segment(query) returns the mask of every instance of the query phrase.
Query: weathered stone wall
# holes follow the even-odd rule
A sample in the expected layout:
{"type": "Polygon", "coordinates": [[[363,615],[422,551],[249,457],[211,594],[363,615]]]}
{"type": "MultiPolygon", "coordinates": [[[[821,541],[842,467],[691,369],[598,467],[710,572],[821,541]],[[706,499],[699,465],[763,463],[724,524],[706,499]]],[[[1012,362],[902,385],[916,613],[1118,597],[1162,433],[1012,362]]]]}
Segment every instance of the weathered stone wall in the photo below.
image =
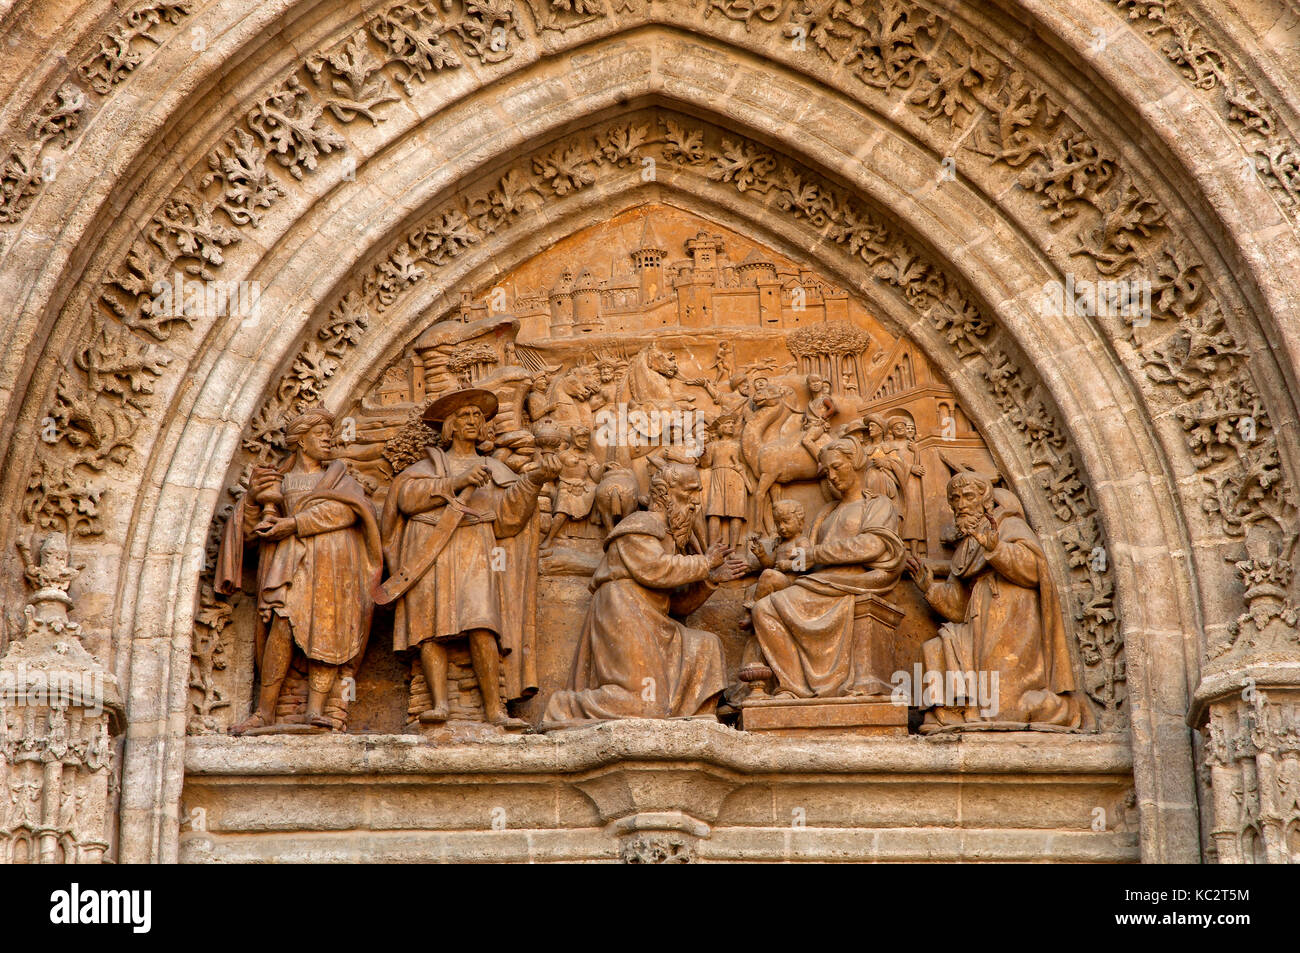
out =
{"type": "MultiPolygon", "coordinates": [[[[1066,799],[1059,777],[1035,759],[1059,757],[1092,780],[1087,813],[1132,779],[1143,860],[1237,859],[1265,841],[1278,860],[1297,811],[1280,787],[1221,810],[1245,762],[1295,764],[1287,738],[1248,727],[1264,696],[1294,688],[1298,660],[1294,585],[1300,183],[1298,27],[1293,10],[1270,0],[1017,0],[829,5],[799,1],[636,0],[569,7],[533,0],[415,4],[229,0],[123,3],[10,4],[0,16],[7,70],[0,96],[0,397],[1,601],[15,607],[29,600],[16,540],[64,532],[84,568],[68,589],[85,648],[116,677],[126,703],[115,851],[126,862],[278,854],[279,840],[223,855],[314,789],[237,800],[241,777],[302,775],[380,784],[349,759],[370,742],[196,738],[251,689],[249,649],[208,585],[213,536],[248,460],[275,449],[267,437],[286,411],[319,401],[337,410],[358,394],[426,327],[454,313],[461,299],[576,231],[643,203],[670,201],[818,268],[918,345],[958,395],[1053,555],[1080,661],[1107,734],[1127,743],[1046,738],[961,742],[982,752],[977,774],[1019,777],[1010,808],[1016,827],[1085,831],[1089,821],[1033,804],[1033,784],[1066,799]],[[151,287],[179,271],[198,279],[260,284],[259,320],[152,313],[151,287]],[[1045,283],[1143,279],[1154,288],[1151,322],[1137,326],[1111,315],[1045,314],[1039,304],[1045,283]],[[213,847],[180,842],[191,797],[212,799],[213,847]],[[618,137],[635,110],[654,120],[645,143],[618,137]],[[403,25],[438,35],[437,54],[401,43],[403,25]],[[1246,740],[1202,753],[1204,722],[1246,740]]],[[[573,813],[530,822],[535,830],[586,829],[553,856],[614,857],[609,816],[573,795],[573,813]]],[[[885,817],[859,829],[940,826],[958,768],[917,740],[934,815],[921,825],[885,817]]],[[[455,763],[496,778],[490,756],[476,749],[420,752],[416,787],[456,783],[455,763]]],[[[738,858],[752,835],[762,856],[787,856],[787,842],[729,819],[698,850],[738,858]]],[[[866,751],[854,798],[876,790],[894,762],[866,751]]],[[[944,835],[935,856],[981,856],[978,843],[944,835]]],[[[25,636],[19,613],[0,618],[0,653],[25,636]]],[[[1105,860],[1131,856],[1131,844],[1083,834],[1105,860]]],[[[330,824],[364,831],[366,802],[359,799],[330,824]]],[[[1056,848],[995,836],[997,857],[1056,848]]],[[[847,853],[872,857],[874,836],[857,832],[847,853]]],[[[519,742],[530,750],[566,745],[563,736],[519,742]]],[[[549,765],[547,784],[566,791],[565,768],[549,765]]],[[[347,856],[369,849],[357,834],[343,836],[347,856]]],[[[813,766],[791,762],[793,785],[813,766]]],[[[483,825],[472,810],[451,826],[483,825]]],[[[406,738],[375,743],[405,752],[406,738]]]]}
{"type": "Polygon", "coordinates": [[[679,859],[694,861],[1000,861],[1133,862],[1139,858],[1128,746],[1117,740],[1054,735],[1026,744],[1022,738],[988,735],[934,744],[918,738],[861,743],[763,738],[715,724],[631,720],[548,735],[517,737],[494,744],[427,746],[410,737],[299,739],[195,739],[187,752],[186,823],[180,857],[186,862],[315,862],[475,860],[505,862],[627,861],[639,838],[679,859]]]}

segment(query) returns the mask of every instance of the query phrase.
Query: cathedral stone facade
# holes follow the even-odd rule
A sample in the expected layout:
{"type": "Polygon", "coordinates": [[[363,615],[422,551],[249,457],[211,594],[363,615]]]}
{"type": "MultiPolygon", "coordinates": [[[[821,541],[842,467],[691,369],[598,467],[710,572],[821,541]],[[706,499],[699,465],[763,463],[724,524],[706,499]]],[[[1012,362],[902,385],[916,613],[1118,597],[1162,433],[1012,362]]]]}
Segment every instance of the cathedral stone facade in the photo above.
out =
{"type": "Polygon", "coordinates": [[[1285,863],[1300,860],[1300,597],[1295,572],[1300,466],[1300,14],[1282,0],[579,0],[24,0],[0,6],[0,353],[0,863],[344,861],[1042,861],[1285,863]]]}

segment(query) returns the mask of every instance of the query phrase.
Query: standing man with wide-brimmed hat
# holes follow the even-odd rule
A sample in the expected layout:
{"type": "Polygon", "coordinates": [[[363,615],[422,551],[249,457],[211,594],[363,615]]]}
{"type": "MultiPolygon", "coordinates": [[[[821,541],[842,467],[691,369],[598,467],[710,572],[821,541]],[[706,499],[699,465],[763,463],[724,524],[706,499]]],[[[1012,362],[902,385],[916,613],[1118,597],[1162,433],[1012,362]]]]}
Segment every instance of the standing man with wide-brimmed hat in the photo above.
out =
{"type": "Polygon", "coordinates": [[[432,403],[422,415],[440,436],[437,445],[428,447],[425,457],[396,476],[386,500],[381,526],[390,574],[376,598],[382,603],[395,602],[394,646],[397,651],[417,649],[434,706],[420,715],[421,723],[445,722],[449,715],[447,643],[466,638],[488,722],[507,728],[526,728],[526,723],[509,716],[504,702],[536,691],[531,646],[533,620],[527,616],[536,601],[521,589],[529,585],[524,548],[536,549],[536,501],[542,488],[557,477],[560,464],[547,453],[523,475],[479,452],[478,444],[489,436],[489,422],[497,411],[497,398],[488,390],[469,388],[447,394],[432,403]],[[511,546],[506,541],[523,537],[532,543],[529,547],[511,546]],[[504,698],[500,686],[501,662],[507,660],[504,698]]]}

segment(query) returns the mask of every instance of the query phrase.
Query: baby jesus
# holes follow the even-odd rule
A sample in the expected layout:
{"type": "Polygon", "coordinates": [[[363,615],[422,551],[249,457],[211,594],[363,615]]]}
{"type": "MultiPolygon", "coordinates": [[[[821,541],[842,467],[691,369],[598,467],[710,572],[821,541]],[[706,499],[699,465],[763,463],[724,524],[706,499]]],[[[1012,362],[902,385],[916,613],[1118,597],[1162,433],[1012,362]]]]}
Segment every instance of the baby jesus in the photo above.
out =
{"type": "Polygon", "coordinates": [[[796,500],[780,500],[773,505],[773,515],[778,535],[765,539],[756,534],[751,535],[746,560],[749,572],[760,572],[759,579],[746,593],[744,605],[747,611],[760,599],[774,591],[786,588],[801,573],[806,571],[812,547],[811,541],[804,533],[805,513],[803,505],[796,500]]]}

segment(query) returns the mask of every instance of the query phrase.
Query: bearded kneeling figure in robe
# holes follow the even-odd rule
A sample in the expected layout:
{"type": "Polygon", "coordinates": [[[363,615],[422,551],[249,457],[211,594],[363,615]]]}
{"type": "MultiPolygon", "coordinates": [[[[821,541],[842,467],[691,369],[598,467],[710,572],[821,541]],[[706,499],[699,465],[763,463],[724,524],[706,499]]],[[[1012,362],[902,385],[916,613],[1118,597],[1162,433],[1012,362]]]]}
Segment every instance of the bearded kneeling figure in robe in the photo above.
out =
{"type": "MultiPolygon", "coordinates": [[[[1088,730],[1092,724],[1091,710],[1076,691],[1059,600],[1040,541],[1026,523],[1019,499],[1008,491],[994,488],[990,479],[964,471],[948,481],[947,495],[959,536],[947,580],[937,583],[929,566],[917,559],[909,560],[909,569],[929,604],[949,621],[941,626],[938,637],[923,643],[924,685],[943,688],[942,703],[928,709],[920,731],[977,727],[1032,728],[1088,730]]],[[[930,702],[928,689],[922,693],[923,702],[930,702]]]]}
{"type": "Polygon", "coordinates": [[[718,699],[726,686],[722,642],[712,633],[687,627],[678,621],[704,603],[721,583],[745,574],[745,564],[720,540],[702,554],[687,554],[699,507],[702,487],[697,468],[671,462],[655,472],[650,485],[650,510],[631,513],[614,527],[605,542],[605,553],[590,584],[594,594],[580,639],[567,690],[557,691],[549,700],[543,720],[543,728],[616,718],[664,718],[714,714],[718,699]]]}
{"type": "Polygon", "coordinates": [[[775,698],[819,698],[889,694],[888,674],[863,671],[864,660],[855,654],[855,613],[857,598],[886,594],[896,585],[905,564],[907,550],[897,533],[901,519],[896,505],[884,495],[871,491],[867,474],[872,466],[864,446],[851,438],[839,438],[823,447],[819,455],[820,468],[838,500],[825,508],[817,518],[810,534],[812,544],[807,559],[812,571],[787,586],[756,601],[752,611],[754,633],[762,653],[776,678],[775,698]]]}

